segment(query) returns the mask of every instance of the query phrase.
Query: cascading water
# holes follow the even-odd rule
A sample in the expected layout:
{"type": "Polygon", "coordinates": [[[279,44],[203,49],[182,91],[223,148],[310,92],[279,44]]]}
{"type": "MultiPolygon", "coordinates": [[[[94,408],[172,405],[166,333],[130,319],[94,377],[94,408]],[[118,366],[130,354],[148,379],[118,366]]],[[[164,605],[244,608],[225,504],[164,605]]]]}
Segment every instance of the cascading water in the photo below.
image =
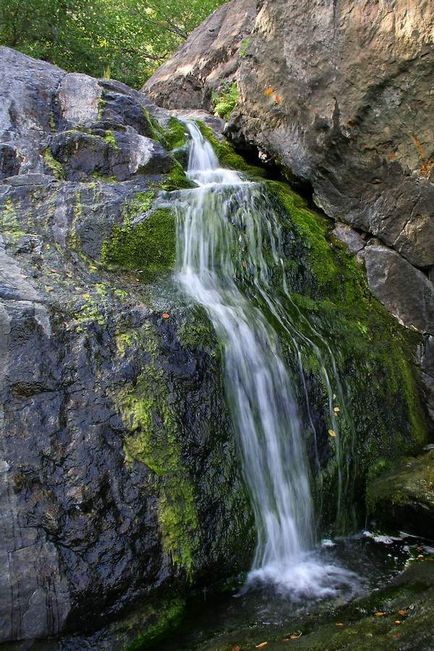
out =
{"type": "Polygon", "coordinates": [[[216,155],[195,124],[187,123],[191,138],[188,174],[197,187],[184,191],[178,222],[178,279],[184,291],[207,311],[224,350],[226,390],[234,422],[239,433],[244,472],[252,500],[258,537],[256,552],[248,583],[269,582],[295,596],[329,596],[336,594],[338,586],[352,581],[350,575],[336,566],[319,563],[309,552],[314,542],[314,515],[304,438],[291,378],[284,361],[277,333],[266,311],[291,334],[279,304],[272,301],[271,272],[280,266],[281,234],[272,204],[260,185],[244,180],[236,172],[220,168],[216,155]]]}

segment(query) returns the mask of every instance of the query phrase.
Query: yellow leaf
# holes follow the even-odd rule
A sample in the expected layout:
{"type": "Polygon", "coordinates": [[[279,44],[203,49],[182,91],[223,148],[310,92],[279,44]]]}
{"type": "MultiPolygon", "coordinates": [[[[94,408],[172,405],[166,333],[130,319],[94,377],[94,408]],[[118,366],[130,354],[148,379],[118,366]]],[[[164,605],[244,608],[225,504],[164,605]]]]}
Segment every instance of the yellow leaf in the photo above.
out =
{"type": "Polygon", "coordinates": [[[386,613],[382,611],[378,611],[374,613],[375,617],[381,617],[385,616],[386,613]]]}
{"type": "Polygon", "coordinates": [[[334,430],[330,429],[328,431],[329,436],[334,437],[336,437],[336,432],[334,430]]]}
{"type": "Polygon", "coordinates": [[[337,405],[333,410],[335,414],[336,414],[340,413],[340,409],[337,405]]]}
{"type": "Polygon", "coordinates": [[[274,92],[272,87],[267,87],[264,91],[264,95],[269,96],[273,95],[273,91],[274,92]]]}
{"type": "Polygon", "coordinates": [[[264,647],[268,646],[268,642],[266,641],[261,643],[260,643],[254,647],[259,649],[262,648],[266,648],[264,647]]]}

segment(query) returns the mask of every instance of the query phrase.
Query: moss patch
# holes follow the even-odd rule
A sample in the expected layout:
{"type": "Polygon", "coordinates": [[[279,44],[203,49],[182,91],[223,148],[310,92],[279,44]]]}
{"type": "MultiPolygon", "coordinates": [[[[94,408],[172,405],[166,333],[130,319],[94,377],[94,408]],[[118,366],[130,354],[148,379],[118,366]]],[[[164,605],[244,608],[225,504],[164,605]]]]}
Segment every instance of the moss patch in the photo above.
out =
{"type": "Polygon", "coordinates": [[[135,640],[126,647],[126,651],[139,651],[153,647],[157,643],[164,638],[178,626],[182,620],[185,608],[185,603],[181,598],[177,598],[161,604],[150,612],[146,612],[146,619],[149,621],[144,632],[139,634],[135,640]]]}
{"type": "Polygon", "coordinates": [[[149,325],[140,332],[129,332],[117,336],[118,350],[124,355],[129,347],[134,347],[137,352],[137,341],[143,342],[142,350],[150,355],[151,361],[144,369],[133,385],[129,385],[119,390],[115,397],[115,402],[130,433],[126,438],[124,444],[125,458],[127,463],[138,461],[145,464],[154,473],[158,494],[158,517],[164,550],[170,555],[173,563],[183,569],[189,578],[193,575],[195,555],[197,551],[200,537],[200,530],[193,487],[187,472],[183,466],[179,441],[179,426],[176,411],[170,401],[164,373],[157,363],[157,338],[149,325]]]}
{"type": "Polygon", "coordinates": [[[13,202],[11,198],[7,198],[0,211],[0,232],[7,234],[11,234],[15,236],[19,236],[24,234],[24,233],[19,223],[16,209],[13,202]]]}
{"type": "Polygon", "coordinates": [[[239,89],[236,81],[234,81],[230,84],[227,84],[221,87],[218,93],[214,92],[212,95],[212,101],[214,109],[214,113],[222,119],[229,120],[230,117],[239,99],[239,89]]]}
{"type": "MultiPolygon", "coordinates": [[[[143,281],[152,281],[156,276],[170,272],[174,267],[176,255],[176,226],[174,213],[167,209],[159,209],[146,216],[140,223],[132,224],[131,215],[127,215],[124,225],[113,227],[111,238],[102,245],[102,263],[110,267],[141,272],[143,281]]],[[[145,197],[146,201],[142,206],[146,206],[150,197],[145,197]]]]}
{"type": "Polygon", "coordinates": [[[46,148],[43,153],[44,162],[46,166],[56,179],[61,180],[65,179],[65,173],[63,167],[61,163],[55,159],[50,149],[46,148]]]}
{"type": "Polygon", "coordinates": [[[113,149],[119,149],[115,136],[112,130],[106,130],[104,135],[104,139],[106,143],[110,145],[113,149]]]}
{"type": "Polygon", "coordinates": [[[430,537],[434,532],[434,450],[417,457],[411,457],[392,461],[382,460],[376,463],[372,471],[367,493],[368,512],[384,525],[399,527],[401,522],[412,532],[430,537]]]}

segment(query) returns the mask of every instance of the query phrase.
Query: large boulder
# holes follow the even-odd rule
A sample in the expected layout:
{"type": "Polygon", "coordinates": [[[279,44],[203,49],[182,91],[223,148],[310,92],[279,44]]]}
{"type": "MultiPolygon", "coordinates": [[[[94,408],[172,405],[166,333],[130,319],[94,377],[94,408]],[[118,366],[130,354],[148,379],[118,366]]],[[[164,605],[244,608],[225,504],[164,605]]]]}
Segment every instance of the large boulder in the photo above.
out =
{"type": "Polygon", "coordinates": [[[172,109],[210,109],[212,105],[212,94],[234,80],[239,65],[240,57],[248,46],[248,37],[253,27],[256,14],[256,0],[236,0],[224,4],[196,29],[171,59],[160,67],[145,85],[143,90],[160,105],[172,109]]]}

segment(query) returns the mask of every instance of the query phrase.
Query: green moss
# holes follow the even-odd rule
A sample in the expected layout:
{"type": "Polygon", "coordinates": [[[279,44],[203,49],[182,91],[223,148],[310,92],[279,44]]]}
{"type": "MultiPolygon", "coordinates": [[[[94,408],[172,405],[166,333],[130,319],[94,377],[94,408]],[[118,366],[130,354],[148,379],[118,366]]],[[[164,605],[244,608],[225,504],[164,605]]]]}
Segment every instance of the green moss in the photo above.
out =
{"type": "Polygon", "coordinates": [[[381,518],[381,510],[386,508],[389,516],[391,507],[395,506],[416,504],[421,505],[426,509],[427,513],[434,511],[434,450],[416,458],[409,457],[391,462],[386,462],[380,465],[376,464],[371,474],[371,480],[368,485],[367,496],[368,509],[370,513],[377,513],[381,518]]]}
{"type": "Polygon", "coordinates": [[[106,324],[106,320],[99,304],[94,297],[88,293],[84,293],[81,297],[79,309],[75,312],[74,317],[77,332],[84,332],[88,323],[95,323],[102,326],[106,324]]]}
{"type": "MultiPolygon", "coordinates": [[[[266,185],[279,202],[276,211],[283,233],[291,233],[286,257],[282,262],[289,287],[289,294],[275,286],[274,291],[282,306],[282,320],[291,323],[290,333],[296,332],[304,371],[308,378],[313,411],[323,414],[329,458],[317,480],[316,490],[318,505],[321,501],[325,523],[335,520],[334,507],[338,512],[337,531],[344,532],[355,526],[351,505],[363,503],[365,484],[371,481],[370,467],[380,459],[389,460],[419,450],[427,438],[427,429],[418,389],[414,359],[418,336],[402,327],[370,293],[363,268],[331,234],[331,221],[307,208],[303,200],[283,182],[265,181],[266,185]],[[337,404],[341,410],[334,417],[330,404],[330,389],[335,395],[332,406],[337,404]],[[338,437],[327,437],[327,429],[335,430],[333,418],[338,428],[338,437]]],[[[283,340],[288,342],[288,364],[294,357],[292,338],[280,323],[276,323],[283,340]]]]}
{"type": "Polygon", "coordinates": [[[43,153],[44,162],[47,167],[51,172],[55,178],[62,181],[65,177],[64,169],[61,163],[55,159],[50,149],[46,148],[43,153]]]}
{"type": "Polygon", "coordinates": [[[91,177],[96,181],[98,181],[104,183],[117,183],[118,181],[116,177],[112,175],[105,175],[95,170],[91,173],[91,177]]]}
{"type": "Polygon", "coordinates": [[[119,149],[115,136],[112,130],[107,130],[104,135],[104,138],[105,142],[115,149],[119,149]]]}
{"type": "Polygon", "coordinates": [[[217,94],[215,91],[212,95],[212,101],[214,109],[214,113],[218,116],[228,121],[239,99],[239,89],[236,81],[234,81],[230,84],[223,85],[217,94]]]}
{"type": "Polygon", "coordinates": [[[183,347],[192,348],[207,348],[212,350],[214,355],[217,352],[218,344],[212,324],[203,308],[196,305],[187,319],[181,323],[178,329],[178,337],[183,347]]]}
{"type": "Polygon", "coordinates": [[[143,111],[145,119],[148,124],[149,134],[152,139],[164,144],[165,134],[164,130],[156,119],[145,109],[143,111]]]}
{"type": "Polygon", "coordinates": [[[173,166],[162,185],[162,189],[169,191],[174,191],[180,189],[186,189],[194,187],[194,184],[190,181],[186,175],[184,170],[180,163],[176,161],[173,166]]]}
{"type": "Polygon", "coordinates": [[[179,626],[183,617],[185,609],[185,601],[179,598],[163,603],[158,604],[158,607],[146,613],[146,618],[148,621],[145,631],[139,634],[135,640],[126,647],[126,651],[139,651],[153,646],[172,632],[179,626]]]}
{"type": "Polygon", "coordinates": [[[251,42],[251,38],[247,37],[241,41],[238,51],[239,57],[243,58],[247,56],[249,47],[251,42]]]}
{"type": "Polygon", "coordinates": [[[101,96],[98,102],[98,119],[99,121],[103,119],[105,108],[107,103],[105,99],[101,96]]]}
{"type": "Polygon", "coordinates": [[[141,331],[128,331],[117,336],[117,345],[119,353],[123,356],[128,352],[135,355],[140,348],[150,355],[152,360],[145,368],[134,384],[121,388],[115,396],[115,403],[129,432],[124,442],[125,459],[130,465],[134,460],[143,463],[155,473],[158,493],[158,517],[164,549],[170,556],[174,564],[182,568],[190,578],[193,574],[195,554],[198,548],[200,531],[193,487],[183,464],[179,436],[179,423],[175,408],[170,401],[164,373],[156,364],[158,341],[150,326],[141,331]]]}
{"type": "Polygon", "coordinates": [[[173,150],[180,149],[186,146],[187,142],[187,138],[186,129],[184,124],[178,120],[172,117],[169,121],[168,126],[163,135],[164,143],[168,149],[173,150]]]}
{"type": "Polygon", "coordinates": [[[156,192],[153,190],[149,190],[144,192],[137,192],[129,202],[125,205],[124,210],[124,215],[128,218],[133,218],[148,212],[152,206],[156,196],[156,192]]]}
{"type": "Polygon", "coordinates": [[[0,231],[4,233],[11,234],[15,236],[19,236],[24,234],[20,225],[18,221],[17,214],[12,198],[8,198],[3,205],[0,211],[0,231]]]}
{"type": "Polygon", "coordinates": [[[170,272],[174,266],[176,254],[176,227],[174,214],[169,209],[157,209],[136,225],[132,225],[130,218],[121,226],[115,226],[110,239],[103,243],[101,260],[104,265],[125,270],[133,270],[141,273],[144,281],[150,281],[159,275],[170,272]]]}

